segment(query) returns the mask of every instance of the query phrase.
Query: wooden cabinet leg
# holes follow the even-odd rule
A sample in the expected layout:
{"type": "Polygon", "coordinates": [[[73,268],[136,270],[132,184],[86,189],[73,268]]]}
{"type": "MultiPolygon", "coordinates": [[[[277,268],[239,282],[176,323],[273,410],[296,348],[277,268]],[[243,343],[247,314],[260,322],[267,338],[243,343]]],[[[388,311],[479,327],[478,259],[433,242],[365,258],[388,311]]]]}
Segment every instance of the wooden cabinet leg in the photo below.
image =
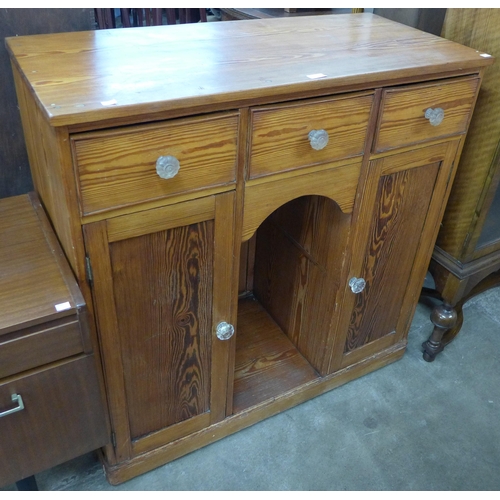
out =
{"type": "Polygon", "coordinates": [[[421,295],[444,301],[441,305],[435,307],[431,314],[431,320],[434,325],[434,329],[428,340],[422,344],[424,351],[423,357],[427,361],[433,361],[436,355],[440,353],[459,333],[463,323],[463,308],[467,301],[489,289],[500,286],[500,268],[491,273],[491,268],[487,268],[473,277],[474,281],[470,282],[470,277],[460,280],[448,272],[449,282],[437,282],[437,290],[424,288],[421,295]]]}
{"type": "Polygon", "coordinates": [[[424,349],[423,357],[425,361],[432,362],[439,353],[443,350],[444,346],[442,339],[445,332],[455,326],[457,322],[457,314],[454,308],[449,304],[445,302],[445,303],[435,306],[431,314],[431,320],[434,325],[433,331],[429,339],[421,345],[424,349]]]}

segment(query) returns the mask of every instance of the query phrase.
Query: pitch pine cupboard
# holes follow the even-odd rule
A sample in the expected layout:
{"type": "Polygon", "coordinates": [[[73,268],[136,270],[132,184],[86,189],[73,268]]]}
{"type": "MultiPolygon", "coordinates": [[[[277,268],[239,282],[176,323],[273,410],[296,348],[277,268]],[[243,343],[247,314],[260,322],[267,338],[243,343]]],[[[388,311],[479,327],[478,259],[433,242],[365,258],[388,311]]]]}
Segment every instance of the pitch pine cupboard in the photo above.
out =
{"type": "Polygon", "coordinates": [[[34,182],[95,319],[95,343],[100,353],[112,432],[102,456],[110,483],[119,483],[378,368],[401,358],[485,67],[494,61],[486,54],[369,14],[261,20],[44,35],[8,39],[34,182]]]}

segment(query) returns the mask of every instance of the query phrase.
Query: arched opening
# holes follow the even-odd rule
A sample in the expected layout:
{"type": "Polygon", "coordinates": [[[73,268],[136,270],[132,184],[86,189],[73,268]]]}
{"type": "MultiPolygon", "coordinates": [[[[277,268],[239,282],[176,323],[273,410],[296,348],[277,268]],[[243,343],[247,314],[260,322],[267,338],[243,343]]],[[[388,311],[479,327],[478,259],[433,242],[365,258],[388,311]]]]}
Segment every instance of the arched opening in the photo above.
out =
{"type": "Polygon", "coordinates": [[[311,195],[297,198],[284,204],[262,222],[253,237],[242,245],[239,288],[238,323],[236,345],[234,399],[234,411],[238,412],[313,380],[327,372],[341,284],[351,219],[351,213],[343,213],[336,202],[323,196],[311,195]]]}

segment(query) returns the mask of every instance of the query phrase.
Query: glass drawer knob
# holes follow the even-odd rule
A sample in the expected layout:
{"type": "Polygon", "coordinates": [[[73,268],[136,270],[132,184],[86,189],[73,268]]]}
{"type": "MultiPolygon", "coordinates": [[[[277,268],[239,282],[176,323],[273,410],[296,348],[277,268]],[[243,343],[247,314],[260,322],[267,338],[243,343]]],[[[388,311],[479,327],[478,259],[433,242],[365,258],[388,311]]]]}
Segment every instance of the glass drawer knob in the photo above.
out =
{"type": "Polygon", "coordinates": [[[425,118],[429,120],[430,124],[434,126],[437,126],[443,121],[444,117],[444,111],[442,108],[438,108],[432,109],[433,108],[428,108],[425,112],[425,118]]]}
{"type": "Polygon", "coordinates": [[[311,147],[316,150],[320,150],[326,147],[328,143],[329,139],[328,133],[324,129],[320,130],[313,130],[309,132],[308,136],[310,143],[311,147]]]}
{"type": "Polygon", "coordinates": [[[366,283],[364,279],[362,278],[358,278],[354,277],[350,279],[349,284],[350,288],[353,293],[357,294],[363,291],[365,287],[366,283]]]}
{"type": "Polygon", "coordinates": [[[222,340],[226,340],[230,339],[233,336],[234,332],[234,326],[226,322],[220,322],[217,326],[216,330],[216,334],[219,339],[222,340]]]}
{"type": "Polygon", "coordinates": [[[179,160],[173,156],[168,155],[166,156],[161,156],[157,159],[156,164],[156,171],[159,176],[164,179],[169,179],[175,177],[179,171],[180,167],[179,160]]]}

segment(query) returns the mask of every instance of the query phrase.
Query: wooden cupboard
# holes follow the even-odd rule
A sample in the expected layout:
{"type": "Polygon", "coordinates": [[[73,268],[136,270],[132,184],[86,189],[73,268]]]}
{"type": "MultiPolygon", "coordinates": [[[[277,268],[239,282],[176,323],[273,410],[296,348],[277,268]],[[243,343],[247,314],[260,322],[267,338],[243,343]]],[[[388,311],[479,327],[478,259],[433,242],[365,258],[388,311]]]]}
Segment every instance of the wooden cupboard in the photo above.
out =
{"type": "Polygon", "coordinates": [[[361,14],[105,31],[9,39],[6,44],[11,54],[33,177],[82,288],[93,309],[114,442],[102,452],[109,481],[119,483],[396,360],[404,354],[407,336],[485,67],[494,61],[491,57],[370,14],[361,14]]]}

